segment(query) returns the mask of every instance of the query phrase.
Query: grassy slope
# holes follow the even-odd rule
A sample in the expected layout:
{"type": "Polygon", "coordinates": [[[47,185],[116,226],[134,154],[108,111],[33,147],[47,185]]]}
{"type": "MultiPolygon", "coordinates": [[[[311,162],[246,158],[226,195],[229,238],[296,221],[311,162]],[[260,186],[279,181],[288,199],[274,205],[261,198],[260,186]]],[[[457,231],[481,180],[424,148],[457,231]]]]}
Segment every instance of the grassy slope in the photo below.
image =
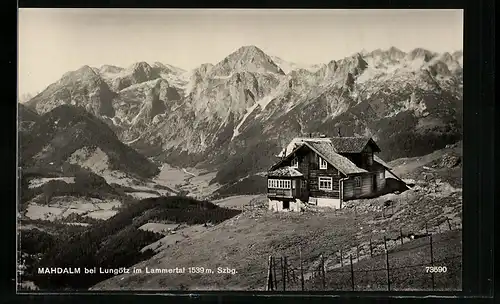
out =
{"type": "MultiPolygon", "coordinates": [[[[145,199],[136,204],[131,205],[113,217],[96,225],[80,234],[76,234],[71,237],[57,238],[56,241],[50,240],[44,242],[42,259],[33,265],[34,269],[38,267],[90,267],[99,266],[105,268],[111,268],[128,267],[152,255],[152,251],[140,252],[143,247],[160,239],[163,235],[136,229],[148,222],[166,221],[173,223],[202,224],[206,222],[218,223],[236,215],[239,211],[218,207],[208,202],[203,202],[188,198],[180,197],[162,197],[145,199]],[[58,246],[51,246],[55,242],[58,246]]],[[[39,287],[56,289],[67,287],[72,289],[87,288],[100,281],[106,279],[110,275],[87,275],[83,276],[65,275],[50,276],[44,275],[36,275],[31,272],[26,279],[33,281],[39,287]]],[[[28,248],[35,248],[35,246],[27,243],[28,248]]]]}
{"type": "MultiPolygon", "coordinates": [[[[431,265],[430,254],[430,243],[428,237],[423,237],[396,247],[389,251],[390,281],[392,291],[403,290],[432,290],[432,283],[431,274],[426,271],[425,267],[431,265]]],[[[433,252],[434,266],[446,266],[446,273],[434,273],[434,290],[461,290],[462,256],[462,230],[455,230],[433,235],[433,252]]],[[[353,263],[354,281],[355,290],[387,290],[386,254],[380,254],[371,258],[362,260],[358,263],[353,263]]],[[[350,263],[346,261],[346,266],[326,271],[325,275],[326,289],[339,290],[352,290],[350,263]]],[[[306,288],[314,290],[322,286],[321,278],[317,276],[314,280],[310,281],[306,288]]],[[[298,284],[289,286],[298,289],[298,284]]]]}
{"type": "MultiPolygon", "coordinates": [[[[173,265],[180,267],[201,266],[208,268],[225,267],[234,268],[239,272],[235,275],[215,274],[206,274],[202,275],[186,274],[171,276],[149,274],[129,275],[123,278],[119,276],[98,284],[97,289],[177,289],[181,284],[191,289],[262,289],[265,283],[267,256],[271,254],[278,256],[285,255],[292,257],[291,262],[297,264],[299,246],[302,246],[304,263],[310,265],[315,262],[320,253],[333,256],[341,247],[346,254],[359,244],[364,247],[364,255],[370,237],[375,238],[373,241],[380,252],[383,237],[396,238],[399,234],[399,227],[404,227],[405,234],[412,232],[421,232],[430,205],[434,207],[432,211],[436,217],[449,204],[455,202],[435,200],[415,204],[419,197],[406,197],[414,205],[410,206],[402,200],[394,213],[406,216],[394,216],[390,230],[387,218],[383,220],[380,212],[366,210],[355,217],[352,208],[337,212],[311,213],[296,214],[292,213],[271,213],[263,209],[246,211],[239,216],[182,241],[164,250],[151,259],[135,266],[140,267],[167,268],[173,265]],[[214,258],[213,252],[217,252],[217,258],[214,258]]],[[[429,229],[437,233],[436,222],[429,221],[429,229]]],[[[379,207],[383,204],[383,200],[371,203],[379,207]]],[[[397,241],[390,241],[389,246],[397,245],[397,241]]],[[[261,202],[266,200],[261,197],[261,202]]]]}
{"type": "MultiPolygon", "coordinates": [[[[297,264],[299,247],[301,245],[304,263],[311,266],[318,261],[318,256],[322,253],[329,257],[326,263],[336,263],[338,258],[334,255],[342,248],[345,257],[356,252],[355,246],[360,245],[362,258],[370,255],[368,245],[371,237],[376,253],[383,252],[383,236],[389,238],[388,244],[391,249],[399,244],[398,238],[401,227],[406,241],[410,240],[406,236],[411,233],[424,234],[426,221],[430,233],[439,233],[447,230],[447,217],[454,229],[460,229],[462,212],[461,189],[456,189],[442,182],[437,182],[438,178],[455,171],[461,174],[461,167],[449,169],[436,169],[431,180],[418,182],[416,187],[399,195],[389,194],[378,198],[350,201],[343,210],[334,212],[306,212],[301,214],[287,213],[272,213],[266,210],[266,198],[262,195],[253,201],[259,207],[249,208],[240,215],[236,217],[183,240],[177,244],[170,246],[147,261],[141,262],[137,267],[158,268],[200,266],[216,270],[218,266],[234,268],[239,272],[235,275],[225,274],[179,274],[175,276],[167,276],[159,274],[142,274],[119,276],[97,284],[94,289],[178,289],[181,285],[190,289],[262,289],[265,284],[268,255],[288,255],[292,263],[297,264]],[[383,210],[384,203],[389,200],[393,201],[394,209],[390,207],[383,210]],[[218,258],[213,258],[216,251],[218,258]]],[[[446,151],[441,151],[439,155],[419,163],[406,172],[403,177],[413,176],[412,173],[422,169],[423,164],[428,165],[439,161],[446,151]]],[[[444,242],[443,248],[457,246],[457,238],[444,242]]],[[[401,259],[420,253],[410,250],[401,253],[401,259]]],[[[459,185],[461,176],[452,176],[459,185]]],[[[450,287],[456,288],[456,282],[450,281],[450,287]]],[[[457,250],[442,255],[457,254],[457,250]]],[[[415,246],[419,243],[412,243],[405,246],[415,246]]],[[[401,170],[404,166],[403,162],[398,166],[401,170]]],[[[306,274],[313,270],[308,268],[306,274]]]]}

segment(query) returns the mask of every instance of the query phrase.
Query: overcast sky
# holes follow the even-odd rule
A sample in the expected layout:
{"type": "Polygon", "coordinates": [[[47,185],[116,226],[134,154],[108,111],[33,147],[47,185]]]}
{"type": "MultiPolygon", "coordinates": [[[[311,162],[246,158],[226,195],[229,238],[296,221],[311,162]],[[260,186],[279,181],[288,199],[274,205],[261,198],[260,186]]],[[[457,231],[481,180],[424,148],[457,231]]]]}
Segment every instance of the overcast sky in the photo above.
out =
{"type": "Polygon", "coordinates": [[[463,10],[212,10],[82,9],[19,9],[19,94],[39,92],[60,78],[65,72],[77,69],[84,65],[99,67],[105,63],[125,67],[139,61],[168,63],[186,69],[191,69],[203,63],[216,63],[238,48],[244,45],[255,45],[268,54],[278,56],[286,60],[299,63],[325,63],[333,59],[340,59],[362,50],[370,51],[379,48],[385,49],[394,46],[404,51],[419,47],[438,52],[452,52],[463,48],[463,10]]]}

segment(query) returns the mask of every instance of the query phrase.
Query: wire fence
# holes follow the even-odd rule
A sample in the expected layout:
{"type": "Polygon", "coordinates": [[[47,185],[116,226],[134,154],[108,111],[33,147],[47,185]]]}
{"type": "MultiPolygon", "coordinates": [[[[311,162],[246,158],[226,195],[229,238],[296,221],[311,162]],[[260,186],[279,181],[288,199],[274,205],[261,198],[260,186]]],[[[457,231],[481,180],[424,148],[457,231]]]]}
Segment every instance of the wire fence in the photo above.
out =
{"type": "MultiPolygon", "coordinates": [[[[340,290],[360,291],[365,290],[441,290],[460,289],[461,273],[461,253],[452,252],[453,248],[447,248],[450,239],[440,237],[433,239],[433,234],[420,235],[417,239],[411,238],[404,238],[400,228],[401,237],[399,241],[401,245],[408,244],[403,248],[394,242],[391,250],[388,245],[388,240],[385,236],[382,243],[383,249],[379,250],[377,244],[381,244],[380,240],[375,241],[371,239],[366,248],[360,250],[361,246],[357,246],[346,251],[340,249],[329,254],[322,253],[316,256],[305,259],[302,255],[302,250],[299,246],[299,256],[291,259],[286,256],[276,257],[272,255],[268,257],[268,267],[265,289],[271,291],[340,290]],[[440,245],[437,251],[436,245],[440,245]]],[[[453,230],[450,224],[448,230],[453,230]]]]}

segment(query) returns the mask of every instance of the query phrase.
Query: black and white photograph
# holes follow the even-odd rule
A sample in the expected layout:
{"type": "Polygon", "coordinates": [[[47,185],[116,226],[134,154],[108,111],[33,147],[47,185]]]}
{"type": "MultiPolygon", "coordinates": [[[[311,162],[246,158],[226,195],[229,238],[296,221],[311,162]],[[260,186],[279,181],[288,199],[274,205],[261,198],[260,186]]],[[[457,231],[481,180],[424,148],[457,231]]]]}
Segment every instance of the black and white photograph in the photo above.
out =
{"type": "Polygon", "coordinates": [[[17,193],[17,292],[132,291],[243,291],[284,293],[302,291],[462,291],[463,9],[178,9],[18,8],[17,193]]]}

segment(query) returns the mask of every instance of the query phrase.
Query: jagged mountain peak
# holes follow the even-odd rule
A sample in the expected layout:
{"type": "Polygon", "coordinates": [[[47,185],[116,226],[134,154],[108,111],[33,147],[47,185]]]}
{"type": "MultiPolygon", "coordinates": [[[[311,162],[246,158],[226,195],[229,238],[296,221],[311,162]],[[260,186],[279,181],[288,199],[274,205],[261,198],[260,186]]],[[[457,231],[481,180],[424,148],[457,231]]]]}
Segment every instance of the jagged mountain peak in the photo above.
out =
{"type": "Polygon", "coordinates": [[[124,70],[124,68],[112,65],[103,65],[99,68],[99,72],[102,73],[108,73],[113,74],[118,73],[124,70]]]}
{"type": "MultiPolygon", "coordinates": [[[[326,64],[322,69],[323,70],[328,71],[332,73],[336,71],[339,65],[339,62],[335,60],[332,60],[326,64]]],[[[320,72],[319,70],[318,72],[320,72]]]]}
{"type": "Polygon", "coordinates": [[[166,68],[166,65],[158,61],[156,61],[152,64],[150,65],[154,68],[166,68]]]}
{"type": "Polygon", "coordinates": [[[449,52],[444,52],[438,56],[434,57],[432,61],[428,63],[431,66],[435,69],[437,69],[438,73],[447,76],[451,70],[453,72],[457,72],[461,69],[461,65],[460,62],[453,57],[449,52]],[[445,69],[443,65],[447,67],[445,69]]]}
{"type": "Polygon", "coordinates": [[[430,61],[436,54],[426,49],[422,48],[415,48],[408,53],[406,57],[409,60],[421,59],[426,62],[430,61]]]}
{"type": "Polygon", "coordinates": [[[450,70],[446,62],[440,60],[436,60],[436,61],[431,63],[427,68],[428,72],[433,76],[440,75],[445,76],[449,76],[450,74],[450,70]]]}
{"type": "Polygon", "coordinates": [[[340,69],[345,72],[350,73],[354,75],[358,75],[362,73],[366,68],[368,64],[362,56],[358,53],[357,53],[352,56],[348,57],[347,57],[337,62],[338,64],[339,69],[340,69]]]}
{"type": "Polygon", "coordinates": [[[390,53],[395,53],[404,54],[404,52],[398,48],[393,46],[392,46],[386,51],[390,53]]]}
{"type": "Polygon", "coordinates": [[[142,62],[137,62],[131,65],[125,70],[118,74],[109,81],[113,90],[117,92],[130,86],[136,84],[144,82],[155,79],[160,77],[159,72],[151,67],[147,62],[141,61],[142,62]]]}
{"type": "Polygon", "coordinates": [[[85,65],[74,71],[70,71],[66,73],[61,77],[60,82],[83,79],[86,78],[93,78],[98,77],[98,75],[93,68],[88,65],[85,65]]]}
{"type": "Polygon", "coordinates": [[[183,69],[173,65],[167,64],[157,61],[151,65],[153,69],[155,69],[159,71],[159,72],[173,74],[178,75],[182,74],[186,72],[187,71],[183,69]]]}
{"type": "Polygon", "coordinates": [[[405,53],[399,49],[393,46],[386,50],[384,50],[379,48],[369,53],[365,56],[362,57],[367,57],[380,58],[384,60],[398,61],[404,58],[406,54],[407,53],[405,53]]]}
{"type": "Polygon", "coordinates": [[[463,64],[463,52],[462,50],[458,50],[454,52],[453,51],[452,55],[455,60],[461,65],[463,64]]]}
{"type": "Polygon", "coordinates": [[[145,71],[151,71],[153,68],[147,62],[143,61],[139,62],[134,63],[127,68],[127,70],[132,71],[142,70],[145,71]]]}
{"type": "Polygon", "coordinates": [[[441,60],[446,61],[453,60],[453,56],[448,52],[445,52],[443,53],[439,56],[441,60]]]}
{"type": "Polygon", "coordinates": [[[254,45],[244,45],[246,46],[242,46],[235,51],[235,53],[244,53],[242,52],[250,53],[254,53],[265,54],[260,48],[254,45]]]}
{"type": "Polygon", "coordinates": [[[242,46],[219,62],[211,69],[210,74],[211,77],[229,76],[231,73],[239,71],[258,72],[263,73],[268,72],[282,75],[286,75],[281,68],[274,62],[270,56],[265,53],[259,48],[252,45],[242,46]]]}
{"type": "Polygon", "coordinates": [[[108,116],[114,113],[111,101],[113,97],[113,95],[108,86],[94,69],[86,64],[77,70],[66,73],[56,82],[52,84],[25,104],[39,113],[43,114],[51,110],[60,105],[67,104],[71,104],[79,107],[83,107],[90,112],[99,116],[104,115],[108,116]]]}

